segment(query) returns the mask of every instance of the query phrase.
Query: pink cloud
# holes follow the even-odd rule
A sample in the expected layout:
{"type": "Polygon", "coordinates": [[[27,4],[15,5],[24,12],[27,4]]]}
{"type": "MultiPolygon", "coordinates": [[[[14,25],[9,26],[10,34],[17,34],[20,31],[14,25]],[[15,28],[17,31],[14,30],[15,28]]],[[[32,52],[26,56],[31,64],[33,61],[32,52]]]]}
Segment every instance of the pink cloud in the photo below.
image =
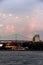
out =
{"type": "Polygon", "coordinates": [[[3,27],[3,24],[0,24],[0,28],[3,27]]]}
{"type": "MultiPolygon", "coordinates": [[[[15,33],[13,34],[18,33],[26,33],[28,39],[30,39],[32,37],[31,33],[34,32],[36,32],[38,30],[39,31],[43,30],[43,16],[40,11],[36,11],[34,10],[32,14],[29,16],[21,16],[23,17],[19,16],[16,16],[9,14],[10,18],[9,16],[7,20],[7,16],[6,19],[4,19],[5,24],[4,22],[5,25],[3,27],[3,24],[0,24],[0,32],[5,32],[7,34],[11,34],[15,33]],[[5,27],[5,31],[4,29],[5,27]],[[9,21],[10,21],[10,22],[9,23],[9,21]],[[8,24],[8,25],[7,26],[7,24],[8,24]],[[10,26],[10,24],[11,24],[11,25],[10,26]],[[15,26],[15,24],[16,24],[16,25],[15,26]],[[29,32],[29,33],[28,34],[28,32],[29,32]]],[[[5,14],[2,15],[5,17],[5,14]]],[[[0,13],[0,15],[1,15],[1,14],[0,13]]]]}
{"type": "Polygon", "coordinates": [[[0,24],[0,34],[2,32],[3,24],[0,24]]]}
{"type": "Polygon", "coordinates": [[[6,33],[10,34],[15,32],[15,26],[13,25],[6,25],[5,30],[6,33]]]}
{"type": "Polygon", "coordinates": [[[29,34],[26,36],[28,40],[32,39],[32,35],[30,34],[29,34]]]}
{"type": "Polygon", "coordinates": [[[37,9],[33,10],[33,12],[29,18],[28,27],[30,32],[39,31],[43,30],[43,15],[40,9],[37,9]]]}

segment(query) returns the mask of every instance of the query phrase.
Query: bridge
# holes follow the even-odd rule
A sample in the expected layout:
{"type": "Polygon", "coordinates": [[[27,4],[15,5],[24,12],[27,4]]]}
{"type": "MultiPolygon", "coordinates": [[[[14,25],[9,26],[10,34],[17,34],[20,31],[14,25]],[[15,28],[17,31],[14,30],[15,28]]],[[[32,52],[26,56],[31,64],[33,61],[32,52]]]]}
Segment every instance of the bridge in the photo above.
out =
{"type": "Polygon", "coordinates": [[[16,40],[22,41],[20,40],[24,41],[23,40],[25,41],[28,40],[26,36],[24,34],[20,34],[19,32],[19,34],[15,33],[17,34],[13,34],[11,37],[11,35],[6,37],[8,37],[9,38],[1,39],[2,38],[4,37],[2,37],[0,38],[0,42],[2,41],[2,42],[6,41],[4,42],[11,41],[18,41],[16,40]]]}

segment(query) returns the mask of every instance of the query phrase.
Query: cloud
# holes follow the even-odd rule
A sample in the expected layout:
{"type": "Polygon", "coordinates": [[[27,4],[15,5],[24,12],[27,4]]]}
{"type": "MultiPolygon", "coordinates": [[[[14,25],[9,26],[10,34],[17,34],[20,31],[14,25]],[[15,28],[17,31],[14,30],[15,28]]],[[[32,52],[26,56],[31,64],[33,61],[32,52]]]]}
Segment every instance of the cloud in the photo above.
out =
{"type": "Polygon", "coordinates": [[[16,0],[4,0],[0,5],[0,12],[11,13],[15,14],[13,13],[21,15],[20,14],[28,13],[27,14],[31,12],[33,10],[34,6],[35,3],[36,5],[37,1],[35,0],[31,0],[33,1],[27,0],[28,1],[24,0],[21,0],[23,1],[19,0],[18,1],[16,0]]]}
{"type": "Polygon", "coordinates": [[[31,39],[32,41],[33,36],[30,34],[29,34],[26,36],[29,41],[31,39]]]}
{"type": "Polygon", "coordinates": [[[13,25],[6,25],[5,30],[5,32],[11,35],[12,34],[15,32],[15,26],[13,25]]]}
{"type": "Polygon", "coordinates": [[[38,0],[41,2],[43,2],[43,0],[38,0]]]}
{"type": "Polygon", "coordinates": [[[0,24],[0,28],[3,27],[3,24],[0,24]]]}
{"type": "MultiPolygon", "coordinates": [[[[31,39],[32,38],[32,34],[33,36],[35,32],[37,32],[41,34],[41,33],[43,30],[43,6],[42,8],[43,5],[43,4],[42,4],[37,0],[3,0],[3,1],[0,5],[0,31],[1,29],[0,35],[3,35],[7,37],[8,39],[8,37],[6,36],[11,35],[11,36],[14,40],[14,37],[13,37],[15,33],[21,34],[25,36],[27,39],[31,39]],[[41,32],[40,33],[40,31],[41,31],[41,32]]],[[[22,36],[19,37],[22,38],[22,36]]],[[[25,39],[24,37],[23,39],[25,39]]],[[[41,1],[42,0],[40,0],[40,1],[41,1]]]]}
{"type": "Polygon", "coordinates": [[[3,2],[5,0],[0,0],[0,2],[3,2]]]}

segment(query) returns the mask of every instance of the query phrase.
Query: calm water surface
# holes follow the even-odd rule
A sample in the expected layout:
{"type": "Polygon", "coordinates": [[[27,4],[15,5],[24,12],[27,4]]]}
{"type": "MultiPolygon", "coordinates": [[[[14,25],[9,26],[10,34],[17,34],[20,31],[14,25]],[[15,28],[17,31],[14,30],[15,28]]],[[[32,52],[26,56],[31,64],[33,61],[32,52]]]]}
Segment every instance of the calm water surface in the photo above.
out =
{"type": "Polygon", "coordinates": [[[43,65],[43,51],[0,51],[0,65],[43,65]]]}

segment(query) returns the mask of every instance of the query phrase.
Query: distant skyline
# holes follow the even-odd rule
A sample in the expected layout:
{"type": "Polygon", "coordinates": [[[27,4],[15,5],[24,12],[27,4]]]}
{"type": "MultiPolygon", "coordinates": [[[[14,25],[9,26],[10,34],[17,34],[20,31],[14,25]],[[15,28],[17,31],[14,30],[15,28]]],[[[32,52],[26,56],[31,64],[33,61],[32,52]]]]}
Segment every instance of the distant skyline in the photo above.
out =
{"type": "Polygon", "coordinates": [[[27,40],[32,40],[32,39],[35,34],[39,34],[42,41],[43,39],[43,0],[0,0],[0,39],[10,39],[15,40],[13,39],[27,40]]]}

